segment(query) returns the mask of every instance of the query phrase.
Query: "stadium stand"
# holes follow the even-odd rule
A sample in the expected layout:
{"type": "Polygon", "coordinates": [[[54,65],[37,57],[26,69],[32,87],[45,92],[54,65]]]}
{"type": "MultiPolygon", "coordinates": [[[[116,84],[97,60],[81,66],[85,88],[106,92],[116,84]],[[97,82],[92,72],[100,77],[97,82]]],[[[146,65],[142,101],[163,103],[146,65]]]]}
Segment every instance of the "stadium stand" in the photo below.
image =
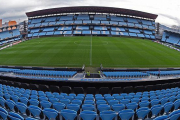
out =
{"type": "Polygon", "coordinates": [[[127,81],[137,81],[146,80],[150,81],[156,78],[156,79],[163,78],[176,78],[180,76],[180,71],[178,70],[173,70],[153,71],[140,71],[142,72],[136,71],[120,71],[112,72],[102,71],[99,78],[85,78],[85,73],[80,73],[82,77],[79,77],[73,78],[77,75],[78,76],[78,72],[76,71],[63,71],[37,70],[20,69],[4,68],[0,68],[0,74],[6,75],[9,76],[9,75],[20,78],[37,79],[55,81],[64,81],[66,80],[71,81],[75,80],[76,81],[102,82],[106,81],[109,82],[114,81],[118,82],[127,81]]]}
{"type": "Polygon", "coordinates": [[[41,70],[26,70],[14,69],[0,68],[0,72],[13,72],[14,74],[21,75],[36,76],[49,76],[53,77],[51,76],[58,77],[72,77],[78,72],[72,71],[55,71],[41,70]]]}
{"type": "MultiPolygon", "coordinates": [[[[98,92],[94,94],[85,94],[83,88],[75,87],[73,89],[74,92],[71,92],[71,88],[63,86],[60,88],[56,86],[57,90],[56,92],[52,92],[49,86],[45,85],[36,85],[38,89],[33,89],[30,84],[26,84],[20,83],[16,85],[16,81],[11,85],[3,80],[0,80],[1,83],[4,82],[3,84],[0,84],[0,116],[2,119],[21,120],[49,119],[49,120],[62,118],[72,120],[84,119],[82,120],[90,119],[94,120],[101,119],[105,119],[109,120],[114,119],[128,120],[130,119],[134,120],[139,119],[151,119],[158,120],[161,118],[171,119],[174,120],[179,118],[179,110],[180,106],[179,95],[179,88],[177,87],[165,89],[158,88],[158,90],[152,90],[136,92],[126,92],[126,88],[120,91],[113,93],[109,93],[109,89],[105,90],[107,88],[99,88],[98,92]],[[69,88],[70,92],[67,91],[69,88]]],[[[87,88],[87,90],[91,88],[87,88]]]]}
{"type": "Polygon", "coordinates": [[[147,73],[137,72],[103,72],[106,77],[113,77],[117,78],[122,77],[122,78],[125,77],[144,77],[149,75],[147,73]]]}
{"type": "Polygon", "coordinates": [[[2,45],[16,41],[20,40],[20,35],[21,37],[19,29],[15,29],[13,30],[0,32],[0,45],[2,45]]]}
{"type": "Polygon", "coordinates": [[[179,33],[175,33],[168,31],[164,31],[163,33],[162,40],[161,41],[173,44],[180,45],[180,34],[179,33]]]}
{"type": "Polygon", "coordinates": [[[16,29],[14,30],[7,31],[1,32],[0,33],[0,39],[2,40],[6,39],[13,38],[20,36],[20,33],[18,29],[16,29]]]}
{"type": "MultiPolygon", "coordinates": [[[[152,18],[151,20],[144,18],[141,19],[135,16],[131,17],[126,16],[122,16],[106,14],[87,14],[77,13],[75,14],[69,14],[49,16],[38,18],[30,18],[29,16],[29,23],[28,27],[30,31],[28,36],[29,38],[37,36],[37,34],[33,35],[30,35],[34,33],[33,32],[32,30],[36,28],[38,29],[42,27],[50,30],[47,32],[55,32],[59,30],[60,30],[64,33],[62,34],[54,34],[57,35],[105,35],[128,36],[133,37],[137,37],[151,39],[155,39],[155,34],[151,31],[155,31],[155,26],[154,21],[152,18]],[[115,31],[121,32],[120,31],[123,33],[112,32],[115,31]],[[130,31],[125,31],[125,29],[129,30],[130,31]],[[70,28],[68,29],[62,29],[64,28],[70,28]],[[91,30],[89,31],[87,33],[87,30],[91,30]],[[78,34],[77,32],[76,30],[78,30],[78,34]],[[59,28],[57,29],[54,28],[59,28]],[[150,36],[147,35],[152,35],[150,36]]],[[[50,34],[40,34],[41,36],[43,35],[45,36],[50,34]]]]}
{"type": "Polygon", "coordinates": [[[152,71],[146,72],[153,75],[157,75],[160,74],[160,76],[173,76],[180,75],[180,71],[178,70],[174,70],[176,71],[152,71]]]}

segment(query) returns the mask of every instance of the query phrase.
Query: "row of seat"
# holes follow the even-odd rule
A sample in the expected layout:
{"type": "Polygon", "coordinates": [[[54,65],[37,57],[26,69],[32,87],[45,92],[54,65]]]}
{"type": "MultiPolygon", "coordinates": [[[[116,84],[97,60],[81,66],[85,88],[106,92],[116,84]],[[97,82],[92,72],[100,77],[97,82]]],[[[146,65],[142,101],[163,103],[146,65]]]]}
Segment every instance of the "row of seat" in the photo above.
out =
{"type": "MultiPolygon", "coordinates": [[[[96,105],[105,104],[109,105],[108,108],[112,107],[113,109],[112,105],[117,104],[121,104],[121,107],[124,106],[123,109],[126,107],[128,109],[132,109],[133,107],[133,111],[139,107],[152,107],[156,105],[160,104],[163,106],[167,103],[171,103],[171,107],[174,106],[175,108],[179,108],[180,104],[180,93],[178,92],[173,91],[173,95],[169,93],[165,94],[167,91],[162,92],[164,93],[158,93],[159,91],[156,93],[151,92],[149,95],[148,92],[140,93],[132,94],[134,93],[126,94],[125,93],[119,94],[113,94],[111,97],[111,94],[105,94],[104,96],[101,94],[96,94],[95,96],[91,94],[83,95],[85,94],[77,94],[77,95],[72,93],[68,95],[69,94],[62,93],[60,94],[56,92],[52,93],[50,92],[34,91],[36,90],[31,91],[22,89],[1,88],[0,97],[0,104],[4,107],[6,103],[11,104],[15,104],[11,102],[13,101],[6,101],[6,100],[10,99],[16,102],[20,101],[26,105],[32,105],[44,107],[48,106],[52,106],[52,104],[56,102],[60,102],[64,104],[66,106],[71,103],[72,104],[77,104],[81,106],[81,105],[86,104],[96,105]]],[[[95,110],[95,107],[93,107],[93,110],[95,110]]]]}
{"type": "Polygon", "coordinates": [[[126,72],[122,71],[124,72],[103,72],[103,74],[107,77],[115,77],[113,78],[122,77],[124,78],[125,77],[131,77],[129,78],[134,77],[136,77],[134,78],[141,77],[139,78],[144,77],[148,77],[149,75],[149,74],[142,72],[126,72]]]}
{"type": "Polygon", "coordinates": [[[38,76],[47,76],[62,77],[72,77],[78,72],[76,71],[59,71],[45,70],[34,70],[20,69],[3,68],[0,68],[0,72],[11,72],[18,75],[23,75],[38,76]]]}
{"type": "Polygon", "coordinates": [[[14,38],[20,36],[20,34],[19,29],[14,29],[16,30],[6,31],[0,32],[0,40],[14,38]]]}
{"type": "Polygon", "coordinates": [[[24,78],[31,79],[40,80],[44,80],[57,81],[67,81],[68,79],[68,77],[64,78],[55,77],[51,77],[37,76],[30,76],[26,75],[28,76],[24,75],[15,75],[15,77],[24,78]]]}
{"type": "Polygon", "coordinates": [[[141,80],[144,78],[132,78],[122,79],[124,78],[120,79],[121,78],[117,79],[119,78],[107,79],[108,78],[104,79],[97,79],[99,78],[89,79],[84,78],[82,79],[81,80],[81,81],[85,81],[94,82],[107,82],[120,81],[132,81],[137,80],[141,80]]]}
{"type": "Polygon", "coordinates": [[[122,77],[122,78],[126,77],[124,78],[129,77],[133,78],[136,77],[134,78],[141,77],[148,77],[150,75],[159,76],[157,75],[162,76],[175,76],[180,75],[180,70],[169,70],[167,71],[151,71],[137,72],[131,72],[127,71],[123,72],[125,71],[119,72],[103,72],[103,73],[106,77],[117,78],[122,77]]]}
{"type": "Polygon", "coordinates": [[[69,16],[55,16],[42,18],[30,19],[29,18],[28,23],[33,23],[31,24],[35,23],[48,22],[63,21],[67,21],[78,20],[80,21],[85,20],[90,20],[94,19],[92,20],[103,21],[114,21],[123,22],[134,23],[138,24],[151,25],[151,26],[156,24],[155,23],[154,21],[145,20],[134,18],[116,16],[113,16],[109,15],[111,16],[97,15],[91,15],[85,14],[87,15],[81,15],[75,16],[77,15],[69,16]]]}
{"type": "Polygon", "coordinates": [[[174,111],[168,115],[163,115],[156,118],[153,120],[178,120],[180,117],[180,110],[175,110],[177,111],[174,111]]]}
{"type": "Polygon", "coordinates": [[[161,76],[175,76],[180,75],[180,70],[172,70],[170,71],[147,71],[147,73],[154,75],[158,76],[157,75],[159,74],[161,76]]]}
{"type": "Polygon", "coordinates": [[[12,39],[0,41],[0,45],[6,44],[20,40],[20,39],[21,38],[17,37],[12,39]]]}
{"type": "Polygon", "coordinates": [[[90,31],[92,30],[92,32],[95,31],[106,31],[108,30],[116,32],[127,32],[141,34],[139,33],[147,34],[151,35],[154,34],[154,31],[149,30],[145,30],[134,28],[130,28],[118,27],[114,27],[98,26],[64,26],[62,27],[46,27],[31,29],[30,29],[27,31],[31,33],[42,32],[47,32],[62,31],[71,31],[69,30],[80,31],[82,33],[84,31],[90,31]],[[91,28],[95,28],[93,29],[91,28]]]}
{"type": "MultiPolygon", "coordinates": [[[[151,104],[152,108],[148,108],[147,101],[142,100],[141,102],[136,101],[129,103],[128,104],[128,99],[122,99],[118,101],[114,98],[121,97],[125,97],[129,96],[131,99],[130,95],[138,98],[138,96],[145,96],[146,99],[149,96],[155,96],[159,94],[164,95],[162,94],[167,93],[171,96],[179,93],[179,88],[174,88],[165,90],[161,90],[146,92],[141,92],[125,94],[126,93],[118,94],[113,94],[111,97],[111,94],[104,94],[106,95],[97,94],[95,95],[95,99],[93,94],[76,94],[78,95],[72,93],[68,95],[69,94],[61,93],[61,94],[54,92],[55,93],[38,91],[26,89],[22,89],[3,85],[0,85],[0,91],[4,94],[2,94],[4,98],[1,98],[1,106],[7,109],[12,112],[13,111],[14,113],[15,109],[15,105],[16,106],[18,110],[17,109],[18,114],[23,114],[24,116],[26,110],[28,109],[30,113],[31,114],[36,118],[41,118],[40,114],[46,110],[49,115],[45,115],[48,117],[49,116],[55,116],[51,119],[55,119],[58,115],[62,116],[66,119],[67,115],[69,116],[68,112],[71,111],[70,113],[74,112],[73,119],[77,116],[77,115],[81,105],[83,106],[82,107],[80,113],[80,117],[83,110],[91,110],[91,116],[92,112],[97,114],[100,113],[100,117],[102,113],[104,113],[106,117],[108,115],[109,117],[113,115],[115,117],[111,118],[117,117],[117,112],[122,120],[128,119],[132,117],[136,114],[138,118],[144,119],[145,117],[149,117],[153,118],[160,114],[162,114],[166,113],[167,115],[173,109],[177,110],[180,106],[180,102],[179,98],[174,102],[175,99],[171,101],[169,98],[170,102],[166,101],[160,104],[159,103],[158,104],[156,99],[152,99],[151,104]],[[64,115],[61,113],[65,110],[62,110],[66,107],[65,111],[69,111],[64,115]],[[62,97],[59,100],[54,98],[53,96],[57,96],[62,97]],[[28,104],[29,101],[30,106],[26,107],[28,104]],[[51,107],[52,103],[54,107],[52,109],[51,107]],[[114,111],[107,111],[105,110],[110,110],[112,109],[114,111]],[[152,116],[147,114],[151,112],[152,116]],[[55,113],[57,114],[52,114],[56,111],[59,111],[55,113]],[[162,113],[160,112],[163,110],[165,111],[162,113]],[[9,96],[5,95],[9,93],[9,96]],[[138,109],[137,106],[141,106],[138,109]],[[40,104],[42,106],[39,106],[39,102],[40,104]],[[171,93],[175,93],[176,94],[171,94],[171,93]],[[60,100],[60,104],[58,101],[60,100]],[[25,112],[21,113],[21,111],[25,112]],[[19,96],[20,98],[16,97],[19,96]],[[73,102],[70,104],[68,103],[73,102]],[[27,96],[30,95],[29,97],[27,96]]],[[[111,120],[110,118],[107,120],[111,120]]]]}
{"type": "Polygon", "coordinates": [[[29,38],[36,37],[47,36],[62,35],[97,35],[108,36],[110,35],[115,36],[121,36],[136,37],[150,39],[155,39],[155,36],[153,35],[144,34],[140,33],[132,33],[124,32],[108,31],[96,31],[86,30],[84,31],[57,31],[53,32],[55,31],[45,32],[30,33],[26,36],[29,38]]]}
{"type": "Polygon", "coordinates": [[[45,23],[29,24],[28,27],[31,28],[46,27],[56,26],[61,25],[61,26],[64,25],[100,25],[115,26],[119,26],[130,27],[134,28],[145,29],[154,30],[155,28],[156,27],[152,26],[137,24],[131,23],[119,22],[109,21],[111,22],[107,21],[65,21],[67,22],[63,21],[60,21],[56,22],[49,22],[45,23]]]}
{"type": "Polygon", "coordinates": [[[105,87],[100,87],[99,89],[95,87],[89,87],[85,88],[81,87],[76,87],[72,88],[69,86],[64,86],[52,85],[34,84],[23,83],[12,81],[0,80],[0,83],[3,84],[12,86],[19,87],[27,89],[31,89],[45,91],[60,92],[69,93],[73,92],[77,94],[83,93],[94,94],[98,93],[103,94],[107,94],[111,93],[114,94],[125,93],[138,92],[147,91],[156,90],[165,89],[169,88],[178,87],[180,86],[180,82],[166,83],[162,84],[150,85],[142,86],[138,86],[132,87],[134,86],[120,87],[111,87],[113,88],[105,87]]]}

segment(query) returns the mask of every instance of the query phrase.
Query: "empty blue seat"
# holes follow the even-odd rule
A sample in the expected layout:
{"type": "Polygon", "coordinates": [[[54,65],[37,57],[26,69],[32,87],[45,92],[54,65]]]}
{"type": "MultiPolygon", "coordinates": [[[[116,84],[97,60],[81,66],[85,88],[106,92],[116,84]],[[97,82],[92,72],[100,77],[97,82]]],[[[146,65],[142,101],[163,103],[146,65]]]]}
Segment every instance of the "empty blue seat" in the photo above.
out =
{"type": "Polygon", "coordinates": [[[114,104],[118,104],[120,102],[117,100],[109,100],[108,103],[112,106],[114,104]]]}
{"type": "Polygon", "coordinates": [[[101,112],[106,110],[110,110],[110,105],[105,104],[101,104],[97,106],[97,109],[101,112]]]}
{"type": "Polygon", "coordinates": [[[18,102],[19,98],[17,95],[12,95],[11,98],[14,102],[18,102]]]}
{"type": "Polygon", "coordinates": [[[45,100],[43,101],[48,101],[48,98],[44,96],[42,96],[38,98],[40,99],[38,100],[42,101],[45,100]]]}
{"type": "Polygon", "coordinates": [[[36,99],[30,99],[29,101],[30,105],[33,105],[38,106],[39,105],[39,101],[36,99]]]}
{"type": "Polygon", "coordinates": [[[122,96],[115,96],[115,99],[120,101],[121,100],[125,98],[122,96]]]}
{"type": "Polygon", "coordinates": [[[114,100],[114,97],[110,96],[108,96],[104,98],[108,101],[111,100],[114,100]]]}
{"type": "Polygon", "coordinates": [[[8,113],[4,108],[0,107],[0,118],[3,118],[1,119],[6,120],[8,115],[8,113]]]}
{"type": "Polygon", "coordinates": [[[168,102],[164,104],[164,113],[168,114],[172,108],[174,104],[172,103],[174,102],[168,102]]]}
{"type": "Polygon", "coordinates": [[[77,112],[73,110],[65,109],[60,112],[60,113],[63,117],[65,120],[74,120],[77,115],[77,112]]]}
{"type": "Polygon", "coordinates": [[[11,95],[9,94],[4,94],[4,96],[6,100],[11,98],[11,95]]]}
{"type": "Polygon", "coordinates": [[[157,96],[153,95],[155,96],[150,96],[150,100],[152,101],[153,99],[157,99],[157,96]]]}
{"type": "MultiPolygon", "coordinates": [[[[153,120],[168,120],[168,116],[167,115],[164,115],[162,116],[157,117],[153,120]]],[[[174,118],[174,120],[175,120],[175,119],[174,118]]]]}
{"type": "Polygon", "coordinates": [[[165,97],[161,99],[161,104],[163,105],[167,102],[168,102],[169,99],[166,97],[165,97]]]}
{"type": "Polygon", "coordinates": [[[74,98],[74,96],[65,96],[65,99],[69,99],[71,102],[74,98]]]}
{"type": "Polygon", "coordinates": [[[134,98],[130,100],[132,101],[130,102],[134,102],[139,103],[140,99],[138,98],[134,98]]]}
{"type": "Polygon", "coordinates": [[[114,94],[111,96],[115,97],[120,95],[119,94],[114,94]]]}
{"type": "Polygon", "coordinates": [[[148,101],[149,99],[149,97],[147,96],[144,97],[144,95],[141,99],[141,101],[148,101]]]}
{"type": "Polygon", "coordinates": [[[155,106],[151,107],[152,117],[157,117],[159,115],[157,114],[161,114],[160,113],[163,108],[161,105],[153,105],[155,106]]]}
{"type": "Polygon", "coordinates": [[[16,104],[17,109],[19,110],[21,114],[26,114],[27,107],[24,103],[18,102],[16,104]]]}
{"type": "Polygon", "coordinates": [[[102,120],[113,120],[117,115],[118,114],[114,111],[102,111],[101,113],[100,111],[100,116],[102,120]]]}
{"type": "Polygon", "coordinates": [[[49,120],[55,120],[56,119],[58,115],[58,111],[55,110],[50,108],[45,108],[43,111],[44,115],[47,117],[48,117],[49,120]]]}
{"type": "Polygon", "coordinates": [[[6,100],[2,97],[0,97],[0,104],[3,108],[5,105],[6,100]]]}
{"type": "Polygon", "coordinates": [[[104,100],[104,97],[102,96],[96,96],[95,99],[98,100],[104,100]]]}
{"type": "Polygon", "coordinates": [[[82,110],[86,110],[93,111],[95,110],[95,106],[91,104],[86,104],[82,105],[82,110]]]}
{"type": "Polygon", "coordinates": [[[39,119],[40,118],[41,118],[40,114],[42,113],[42,109],[36,106],[30,105],[28,108],[28,109],[33,116],[34,117],[39,119]]]}
{"type": "Polygon", "coordinates": [[[180,94],[179,94],[175,97],[178,99],[180,99],[180,94]]]}
{"type": "Polygon", "coordinates": [[[83,101],[81,100],[84,100],[84,96],[76,96],[75,99],[83,101]]]}
{"type": "Polygon", "coordinates": [[[118,112],[124,109],[125,109],[125,105],[123,104],[114,104],[113,106],[112,104],[112,109],[116,112],[118,112]]]}
{"type": "Polygon", "coordinates": [[[94,100],[94,97],[92,96],[87,96],[86,95],[85,100],[94,100]]]}
{"type": "Polygon", "coordinates": [[[170,114],[169,117],[170,120],[179,120],[180,116],[180,113],[175,113],[177,114],[170,114]]]}
{"type": "Polygon", "coordinates": [[[106,104],[108,103],[104,100],[97,100],[96,103],[98,105],[102,104],[106,104]]]}
{"type": "Polygon", "coordinates": [[[150,110],[148,107],[143,107],[138,109],[137,109],[136,113],[138,117],[138,119],[140,119],[144,120],[147,115],[149,114],[150,110]]]}
{"type": "Polygon", "coordinates": [[[97,114],[96,112],[92,111],[83,111],[80,113],[80,117],[84,120],[94,120],[96,118],[97,114]]]}
{"type": "Polygon", "coordinates": [[[86,100],[85,99],[84,104],[93,104],[94,106],[94,100],[86,100]]]}
{"type": "Polygon", "coordinates": [[[36,95],[31,95],[30,98],[33,99],[38,99],[38,96],[36,95]]]}
{"type": "Polygon", "coordinates": [[[29,117],[24,120],[39,120],[34,118],[29,117]]]}
{"type": "Polygon", "coordinates": [[[67,110],[68,109],[76,111],[79,111],[80,107],[80,105],[76,104],[68,104],[67,106],[67,110]]]}
{"type": "Polygon", "coordinates": [[[153,99],[151,102],[151,106],[152,106],[156,105],[160,103],[160,100],[158,99],[153,99]]]}
{"type": "Polygon", "coordinates": [[[60,99],[60,102],[64,103],[66,105],[70,103],[70,100],[68,99],[60,99]]]}
{"type": "Polygon", "coordinates": [[[172,102],[173,102],[177,99],[176,98],[175,96],[171,96],[170,98],[169,96],[169,101],[172,102]]]}
{"type": "MultiPolygon", "coordinates": [[[[87,94],[84,96],[89,97],[94,97],[94,95],[92,94],[87,94]]],[[[95,97],[103,97],[102,94],[96,94],[95,97]]]]}
{"type": "Polygon", "coordinates": [[[53,108],[60,112],[62,110],[65,108],[65,104],[63,103],[62,103],[57,102],[53,103],[53,108]]]}
{"type": "Polygon", "coordinates": [[[29,100],[25,97],[21,97],[19,98],[20,102],[21,102],[27,105],[28,101],[29,100]]]}
{"type": "Polygon", "coordinates": [[[52,104],[52,103],[48,101],[44,101],[44,100],[40,102],[40,105],[44,108],[50,108],[52,104]]]}
{"type": "Polygon", "coordinates": [[[175,110],[179,109],[180,105],[180,99],[179,99],[175,101],[174,104],[174,108],[175,110]]]}
{"type": "Polygon", "coordinates": [[[119,112],[119,117],[120,115],[121,120],[128,120],[133,117],[134,113],[135,112],[131,109],[125,109],[127,110],[123,110],[119,112]]]}
{"type": "Polygon", "coordinates": [[[14,101],[8,99],[7,101],[6,99],[6,104],[8,108],[12,111],[14,111],[15,103],[14,101]]]}
{"type": "Polygon", "coordinates": [[[129,95],[125,96],[125,99],[129,99],[129,100],[133,98],[133,96],[132,95],[129,95]]]}
{"type": "Polygon", "coordinates": [[[121,102],[119,103],[125,104],[125,105],[131,102],[130,101],[129,99],[123,99],[119,101],[121,102]]]}
{"type": "Polygon", "coordinates": [[[76,104],[81,105],[82,103],[82,101],[77,99],[71,101],[72,104],[76,104]]]}
{"type": "Polygon", "coordinates": [[[148,101],[143,101],[139,103],[139,106],[142,107],[149,107],[150,102],[148,101]]]}
{"type": "Polygon", "coordinates": [[[51,103],[58,102],[60,100],[57,98],[49,98],[49,100],[51,103]]]}
{"type": "Polygon", "coordinates": [[[77,94],[77,96],[81,96],[84,97],[86,95],[82,94],[77,94]]]}
{"type": "Polygon", "coordinates": [[[18,114],[13,112],[9,112],[8,118],[10,118],[12,120],[24,120],[24,118],[18,114]]]}
{"type": "Polygon", "coordinates": [[[130,103],[126,104],[127,109],[130,109],[135,110],[138,106],[139,105],[135,102],[130,103]]]}

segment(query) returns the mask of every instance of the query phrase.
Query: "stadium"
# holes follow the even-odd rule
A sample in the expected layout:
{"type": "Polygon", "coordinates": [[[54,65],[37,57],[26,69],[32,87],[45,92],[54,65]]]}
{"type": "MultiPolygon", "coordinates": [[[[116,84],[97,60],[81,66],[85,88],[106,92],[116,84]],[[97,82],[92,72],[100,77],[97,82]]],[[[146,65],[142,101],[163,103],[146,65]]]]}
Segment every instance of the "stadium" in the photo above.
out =
{"type": "Polygon", "coordinates": [[[160,35],[160,28],[156,21],[158,15],[140,11],[121,8],[94,6],[75,6],[73,7],[63,7],[39,10],[26,13],[28,20],[19,25],[12,22],[7,26],[1,26],[0,31],[0,119],[5,120],[95,120],[172,120],[176,120],[180,119],[180,81],[180,32],[176,32],[171,30],[164,30],[160,35]]]}

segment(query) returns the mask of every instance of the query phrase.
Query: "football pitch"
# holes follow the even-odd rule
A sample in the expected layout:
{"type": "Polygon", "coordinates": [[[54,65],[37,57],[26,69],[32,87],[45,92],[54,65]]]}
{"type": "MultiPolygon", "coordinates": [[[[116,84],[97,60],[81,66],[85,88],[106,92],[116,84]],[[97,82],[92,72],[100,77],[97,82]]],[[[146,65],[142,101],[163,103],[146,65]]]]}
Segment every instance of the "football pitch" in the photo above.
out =
{"type": "Polygon", "coordinates": [[[17,45],[5,49],[0,52],[0,65],[26,66],[35,66],[58,67],[82,67],[83,64],[88,67],[100,67],[100,63],[104,67],[121,68],[154,68],[161,67],[159,68],[176,67],[180,67],[180,52],[174,50],[167,47],[151,41],[149,40],[145,40],[136,38],[116,37],[100,37],[82,36],[80,37],[52,37],[38,38],[26,41],[17,45]]]}

